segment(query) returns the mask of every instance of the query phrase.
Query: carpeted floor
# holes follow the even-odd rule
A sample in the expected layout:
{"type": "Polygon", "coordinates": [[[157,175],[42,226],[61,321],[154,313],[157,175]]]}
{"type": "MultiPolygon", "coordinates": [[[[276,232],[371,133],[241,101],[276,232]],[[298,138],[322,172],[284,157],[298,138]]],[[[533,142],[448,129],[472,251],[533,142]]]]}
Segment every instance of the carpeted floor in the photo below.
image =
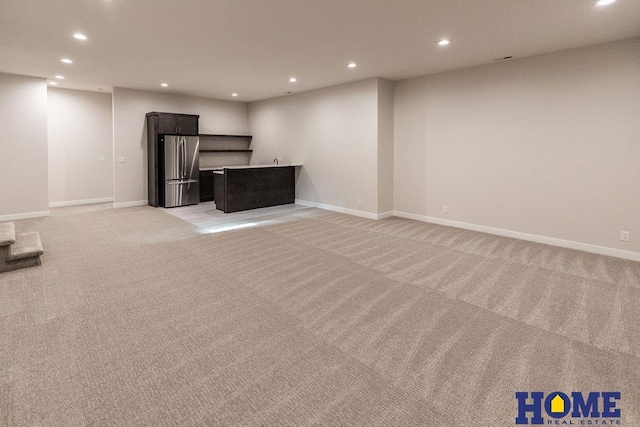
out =
{"type": "Polygon", "coordinates": [[[50,218],[17,221],[17,232],[39,230],[45,250],[40,267],[0,274],[0,426],[165,425],[513,426],[517,413],[515,391],[621,391],[622,425],[640,426],[640,264],[596,255],[397,218],[374,221],[313,209],[296,212],[280,224],[202,235],[199,229],[158,209],[143,207],[122,209],[55,210],[50,218]]]}

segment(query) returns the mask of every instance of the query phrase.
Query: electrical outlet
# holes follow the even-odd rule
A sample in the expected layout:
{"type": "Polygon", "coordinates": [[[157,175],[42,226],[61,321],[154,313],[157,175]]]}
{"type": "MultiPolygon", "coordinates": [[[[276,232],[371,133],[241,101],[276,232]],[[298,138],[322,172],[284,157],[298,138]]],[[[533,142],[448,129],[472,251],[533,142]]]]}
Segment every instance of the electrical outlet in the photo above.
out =
{"type": "Polygon", "coordinates": [[[362,199],[357,199],[357,204],[358,206],[362,206],[362,199]]]}
{"type": "Polygon", "coordinates": [[[105,156],[100,156],[100,162],[104,162],[105,160],[105,156]]]}
{"type": "Polygon", "coordinates": [[[630,240],[630,232],[626,231],[621,231],[621,240],[625,242],[629,242],[630,240]]]}
{"type": "Polygon", "coordinates": [[[449,213],[448,212],[448,206],[445,205],[444,207],[443,205],[442,212],[445,214],[449,213]]]}
{"type": "Polygon", "coordinates": [[[125,163],[125,157],[118,157],[118,163],[125,163]]]}

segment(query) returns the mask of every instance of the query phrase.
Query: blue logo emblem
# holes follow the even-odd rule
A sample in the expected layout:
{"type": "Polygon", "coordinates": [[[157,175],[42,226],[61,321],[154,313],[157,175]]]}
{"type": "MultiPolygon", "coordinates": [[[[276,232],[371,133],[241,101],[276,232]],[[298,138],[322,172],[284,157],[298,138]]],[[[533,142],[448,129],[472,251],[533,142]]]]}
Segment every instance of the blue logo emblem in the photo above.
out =
{"type": "Polygon", "coordinates": [[[621,411],[617,406],[622,394],[618,391],[591,392],[586,396],[581,392],[572,392],[568,394],[557,391],[550,393],[545,396],[543,392],[516,392],[515,396],[518,404],[518,410],[515,424],[520,425],[571,425],[575,424],[584,425],[595,423],[599,425],[620,425],[621,411]],[[574,419],[582,419],[574,423],[574,419]],[[545,420],[545,416],[551,417],[545,420]],[[588,423],[584,419],[589,419],[588,423]]]}

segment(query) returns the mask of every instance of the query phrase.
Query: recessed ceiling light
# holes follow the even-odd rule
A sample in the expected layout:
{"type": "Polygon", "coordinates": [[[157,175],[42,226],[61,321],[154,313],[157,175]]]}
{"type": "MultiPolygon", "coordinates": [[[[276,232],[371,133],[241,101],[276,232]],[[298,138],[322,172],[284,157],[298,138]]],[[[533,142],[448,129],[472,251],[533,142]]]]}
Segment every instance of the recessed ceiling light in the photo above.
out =
{"type": "Polygon", "coordinates": [[[292,83],[297,81],[298,80],[294,77],[290,77],[289,79],[290,83],[291,81],[292,83]]]}
{"type": "Polygon", "coordinates": [[[351,62],[347,64],[347,67],[350,68],[354,68],[358,65],[354,62],[351,62]]]}
{"type": "Polygon", "coordinates": [[[239,95],[236,93],[232,93],[232,97],[236,97],[239,95]]]}
{"type": "Polygon", "coordinates": [[[596,6],[605,6],[611,4],[615,2],[615,0],[597,0],[596,2],[596,6]]]}
{"type": "Polygon", "coordinates": [[[56,85],[58,84],[55,82],[51,81],[47,83],[49,83],[49,85],[57,86],[56,85]]]}
{"type": "Polygon", "coordinates": [[[86,36],[83,34],[79,33],[75,33],[74,35],[73,33],[73,37],[79,40],[87,40],[87,36],[86,36]]]}
{"type": "Polygon", "coordinates": [[[164,87],[168,87],[168,84],[166,83],[161,83],[161,86],[164,87]]]}
{"type": "Polygon", "coordinates": [[[451,41],[448,39],[442,39],[437,42],[437,44],[440,46],[445,46],[449,44],[450,44],[451,41]]]}
{"type": "Polygon", "coordinates": [[[67,58],[63,58],[62,60],[61,58],[61,62],[68,64],[72,64],[73,62],[73,61],[67,58]]]}
{"type": "Polygon", "coordinates": [[[60,80],[64,80],[64,76],[60,75],[56,75],[55,78],[60,80]]]}

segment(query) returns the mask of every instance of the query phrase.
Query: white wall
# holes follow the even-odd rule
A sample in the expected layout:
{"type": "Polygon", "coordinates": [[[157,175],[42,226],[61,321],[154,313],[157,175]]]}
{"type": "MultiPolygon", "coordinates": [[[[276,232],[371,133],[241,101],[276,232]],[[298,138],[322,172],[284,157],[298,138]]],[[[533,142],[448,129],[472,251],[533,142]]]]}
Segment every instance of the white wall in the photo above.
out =
{"type": "Polygon", "coordinates": [[[48,92],[49,187],[49,201],[51,206],[84,203],[94,201],[110,201],[113,197],[113,130],[111,94],[54,88],[49,87],[48,92]]]}
{"type": "Polygon", "coordinates": [[[640,38],[598,46],[584,48],[396,82],[395,88],[394,207],[397,212],[425,217],[450,220],[640,253],[640,38]],[[631,243],[620,242],[620,230],[632,231],[631,243]],[[443,204],[450,208],[447,216],[442,213],[443,204]]]}
{"type": "Polygon", "coordinates": [[[366,80],[252,103],[248,106],[253,142],[253,164],[271,163],[275,157],[281,156],[283,163],[303,163],[297,183],[297,199],[334,208],[374,215],[378,213],[377,165],[378,79],[366,80]],[[358,207],[358,198],[363,202],[358,207]]]}
{"type": "Polygon", "coordinates": [[[147,148],[145,118],[146,113],[154,111],[200,115],[200,133],[219,134],[249,134],[249,129],[246,103],[235,102],[135,90],[114,87],[113,98],[114,138],[114,158],[125,157],[125,163],[115,163],[114,172],[114,193],[116,206],[126,206],[130,204],[147,204],[147,148]]]}
{"type": "Polygon", "coordinates": [[[45,79],[14,75],[0,73],[0,221],[27,217],[48,215],[47,126],[47,84],[45,79]]]}

